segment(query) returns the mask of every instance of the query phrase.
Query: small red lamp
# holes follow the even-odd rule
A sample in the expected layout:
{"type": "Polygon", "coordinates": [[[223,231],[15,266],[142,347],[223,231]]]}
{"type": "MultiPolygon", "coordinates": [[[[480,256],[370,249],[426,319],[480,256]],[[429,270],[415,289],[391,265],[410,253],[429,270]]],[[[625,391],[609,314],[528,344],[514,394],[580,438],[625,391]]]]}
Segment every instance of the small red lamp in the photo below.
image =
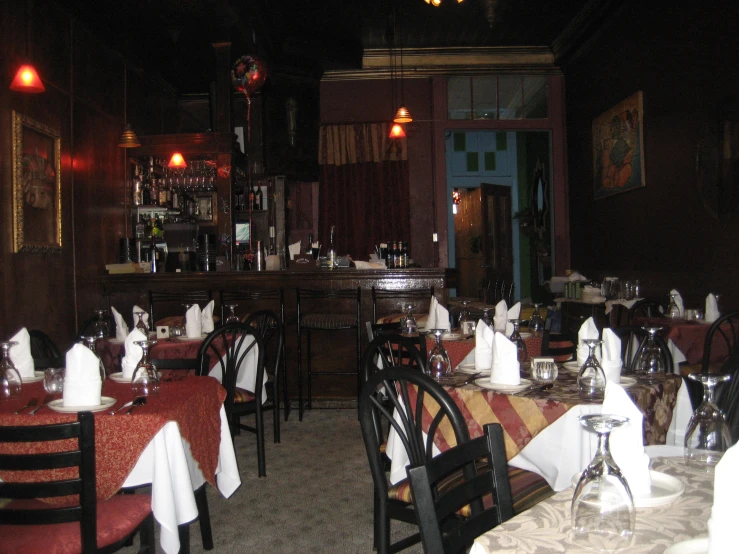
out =
{"type": "Polygon", "coordinates": [[[18,92],[33,93],[41,93],[45,91],[45,88],[35,68],[30,64],[23,64],[18,70],[10,86],[10,89],[18,92]]]}
{"type": "Polygon", "coordinates": [[[402,126],[402,125],[395,123],[391,128],[389,134],[389,138],[394,139],[405,138],[406,134],[402,126]]]}
{"type": "Polygon", "coordinates": [[[179,152],[175,152],[172,156],[168,164],[168,168],[186,168],[187,166],[186,162],[183,156],[179,152]]]}

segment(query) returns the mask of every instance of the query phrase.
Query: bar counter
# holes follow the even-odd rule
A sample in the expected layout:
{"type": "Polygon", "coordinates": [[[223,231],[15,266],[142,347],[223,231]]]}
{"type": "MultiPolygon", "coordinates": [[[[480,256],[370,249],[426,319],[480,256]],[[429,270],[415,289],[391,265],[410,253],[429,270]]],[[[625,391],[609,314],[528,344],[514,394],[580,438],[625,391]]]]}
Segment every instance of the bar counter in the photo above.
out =
{"type": "MultiPolygon", "coordinates": [[[[368,342],[363,323],[372,319],[372,287],[395,290],[433,287],[437,300],[446,306],[448,298],[448,289],[456,286],[457,270],[447,268],[412,268],[381,270],[358,270],[353,268],[317,269],[306,270],[164,273],[147,274],[140,273],[105,275],[101,281],[103,293],[130,323],[131,309],[135,304],[145,309],[149,306],[148,291],[169,292],[196,290],[211,290],[216,304],[215,314],[221,315],[219,290],[284,289],[285,309],[288,385],[291,397],[297,398],[297,337],[296,288],[321,289],[361,289],[362,349],[368,342]]],[[[356,364],[353,335],[348,330],[334,333],[315,333],[313,339],[312,355],[314,372],[350,369],[356,364]]],[[[356,380],[340,377],[332,378],[325,377],[314,381],[314,399],[356,399],[356,380]]],[[[395,301],[390,300],[383,304],[378,300],[377,316],[399,312],[395,301]]],[[[239,313],[261,309],[272,309],[279,317],[279,306],[274,301],[271,305],[239,306],[239,313]]],[[[157,309],[156,319],[180,313],[163,313],[157,309]]],[[[356,309],[347,305],[347,314],[356,309]]]]}

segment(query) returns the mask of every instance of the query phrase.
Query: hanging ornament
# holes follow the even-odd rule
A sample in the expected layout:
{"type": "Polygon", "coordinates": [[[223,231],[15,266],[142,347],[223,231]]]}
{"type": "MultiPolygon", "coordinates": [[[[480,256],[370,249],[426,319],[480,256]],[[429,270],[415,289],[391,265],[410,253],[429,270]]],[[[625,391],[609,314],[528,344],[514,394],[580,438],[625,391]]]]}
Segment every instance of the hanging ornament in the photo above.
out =
{"type": "Polygon", "coordinates": [[[262,86],[267,76],[267,70],[266,66],[262,60],[255,56],[249,55],[243,55],[235,61],[231,73],[233,86],[240,92],[244,93],[248,98],[262,86]]]}

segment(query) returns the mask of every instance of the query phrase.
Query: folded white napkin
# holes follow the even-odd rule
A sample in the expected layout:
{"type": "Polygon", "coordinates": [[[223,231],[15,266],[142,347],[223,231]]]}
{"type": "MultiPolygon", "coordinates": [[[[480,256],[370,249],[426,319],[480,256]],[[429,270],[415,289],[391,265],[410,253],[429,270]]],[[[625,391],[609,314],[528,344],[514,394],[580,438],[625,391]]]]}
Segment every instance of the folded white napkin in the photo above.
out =
{"type": "Polygon", "coordinates": [[[495,310],[493,318],[493,326],[495,331],[500,332],[505,332],[506,328],[508,324],[508,311],[506,301],[502,300],[495,306],[495,310]]]}
{"type": "Polygon", "coordinates": [[[684,305],[683,300],[680,294],[675,288],[670,291],[670,295],[675,295],[675,299],[674,300],[680,312],[680,316],[683,317],[685,312],[684,311],[684,305]]]}
{"type": "Polygon", "coordinates": [[[30,341],[30,335],[25,327],[24,327],[9,340],[18,343],[9,349],[9,355],[10,359],[20,374],[21,380],[34,377],[35,365],[31,352],[30,341]]]}
{"type": "Polygon", "coordinates": [[[202,333],[202,316],[201,309],[198,304],[194,304],[186,311],[186,336],[189,338],[200,338],[202,333]]]}
{"type": "Polygon", "coordinates": [[[708,554],[723,554],[737,551],[737,542],[735,530],[736,521],[734,517],[737,497],[739,496],[739,474],[736,469],[739,465],[739,443],[728,449],[715,467],[714,488],[714,500],[710,518],[708,522],[709,543],[708,554]]]}
{"type": "Polygon", "coordinates": [[[116,339],[121,341],[125,341],[129,331],[127,325],[124,320],[122,315],[113,307],[111,305],[111,311],[115,321],[116,327],[116,339]]]}
{"type": "Polygon", "coordinates": [[[490,381],[494,384],[516,385],[520,385],[520,365],[517,359],[517,346],[501,333],[495,331],[493,342],[493,349],[491,373],[490,381]]]}
{"type": "Polygon", "coordinates": [[[438,302],[436,298],[432,295],[429,313],[426,324],[426,330],[437,329],[443,329],[449,332],[450,328],[450,319],[448,310],[438,302]]]}
{"type": "Polygon", "coordinates": [[[124,350],[124,356],[121,362],[121,369],[124,377],[128,379],[132,378],[135,369],[143,355],[143,350],[136,342],[144,341],[148,338],[139,330],[134,328],[125,339],[124,350]]]}
{"type": "Polygon", "coordinates": [[[479,371],[487,371],[491,369],[492,364],[494,332],[488,325],[481,320],[477,322],[475,333],[475,347],[474,351],[475,369],[479,371]]]}
{"type": "Polygon", "coordinates": [[[211,333],[214,329],[214,322],[213,318],[214,302],[212,299],[202,310],[201,315],[201,330],[203,334],[211,333]]]}
{"type": "Polygon", "coordinates": [[[578,272],[573,272],[568,276],[568,280],[571,282],[579,282],[588,281],[588,279],[584,276],[578,272]]]}
{"type": "Polygon", "coordinates": [[[386,269],[386,265],[377,261],[373,261],[367,262],[355,260],[354,262],[356,269],[362,270],[371,269],[386,269]]]}
{"type": "Polygon", "coordinates": [[[634,497],[641,497],[649,495],[651,491],[651,478],[649,472],[649,457],[645,451],[643,441],[643,416],[641,412],[635,405],[621,386],[614,383],[607,383],[602,408],[602,413],[629,417],[629,423],[612,431],[610,438],[610,449],[613,457],[629,486],[634,497]]]}
{"type": "Polygon", "coordinates": [[[621,351],[621,339],[609,328],[604,328],[603,333],[602,358],[600,363],[604,371],[607,382],[619,383],[622,366],[621,351]]]}
{"type": "Polygon", "coordinates": [[[101,390],[102,384],[100,372],[99,359],[90,349],[81,344],[75,344],[66,354],[66,365],[63,389],[63,403],[64,407],[88,406],[99,406],[101,402],[101,390]]]}
{"type": "Polygon", "coordinates": [[[709,323],[716,321],[720,316],[720,312],[719,312],[716,298],[713,293],[709,293],[706,298],[705,305],[704,320],[709,323]]]}
{"type": "Polygon", "coordinates": [[[289,255],[290,253],[290,259],[293,260],[295,255],[299,255],[301,252],[301,241],[297,241],[299,242],[288,245],[289,255]]]}
{"type": "Polygon", "coordinates": [[[508,320],[513,319],[519,319],[521,310],[521,303],[519,302],[513,305],[514,306],[507,310],[507,317],[505,329],[505,335],[510,337],[513,332],[513,324],[508,322],[508,320]]]}
{"type": "Polygon", "coordinates": [[[138,322],[138,316],[134,314],[138,312],[144,312],[142,319],[144,323],[147,327],[147,329],[151,329],[149,322],[149,313],[144,310],[135,304],[132,310],[133,316],[133,324],[132,328],[134,328],[138,322]]]}
{"type": "MultiPolygon", "coordinates": [[[[583,341],[587,339],[598,339],[600,338],[598,329],[593,318],[589,317],[581,326],[578,332],[578,343],[576,355],[578,365],[582,366],[587,358],[589,350],[587,346],[583,341]]],[[[600,358],[600,354],[596,348],[596,355],[599,360],[600,358]]]]}

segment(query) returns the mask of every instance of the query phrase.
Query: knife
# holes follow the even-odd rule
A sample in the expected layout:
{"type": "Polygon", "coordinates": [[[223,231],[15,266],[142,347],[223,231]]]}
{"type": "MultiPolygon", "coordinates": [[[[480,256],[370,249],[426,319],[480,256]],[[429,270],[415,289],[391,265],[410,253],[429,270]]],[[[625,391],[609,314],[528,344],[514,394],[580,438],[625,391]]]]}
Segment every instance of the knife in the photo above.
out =
{"type": "Polygon", "coordinates": [[[534,392],[545,391],[551,389],[553,386],[552,382],[548,384],[540,385],[534,385],[524,390],[513,394],[519,396],[524,396],[534,392]]]}
{"type": "Polygon", "coordinates": [[[28,403],[24,406],[15,411],[14,414],[19,414],[24,410],[28,408],[32,408],[34,406],[38,403],[38,398],[35,397],[30,399],[28,403]]]}
{"type": "Polygon", "coordinates": [[[111,415],[115,415],[124,409],[131,406],[132,405],[134,401],[133,400],[124,404],[120,407],[117,409],[110,412],[108,413],[111,415]]]}
{"type": "Polygon", "coordinates": [[[47,394],[44,399],[42,404],[41,404],[34,408],[29,412],[29,415],[33,415],[41,408],[45,406],[53,399],[52,395],[48,394],[47,394]]]}

